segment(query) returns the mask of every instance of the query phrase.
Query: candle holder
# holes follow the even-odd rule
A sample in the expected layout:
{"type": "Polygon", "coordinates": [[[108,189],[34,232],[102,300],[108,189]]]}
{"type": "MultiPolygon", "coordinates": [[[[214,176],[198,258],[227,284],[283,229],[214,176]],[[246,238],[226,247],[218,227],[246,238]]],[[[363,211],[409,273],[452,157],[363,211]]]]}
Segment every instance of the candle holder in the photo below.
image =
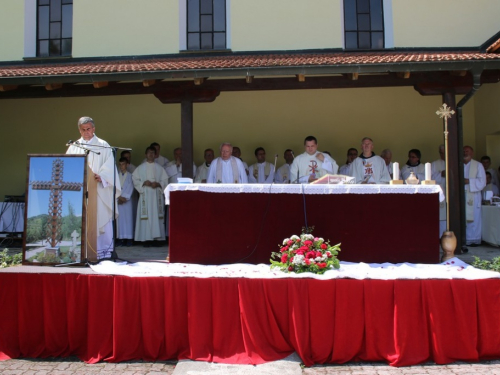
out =
{"type": "Polygon", "coordinates": [[[390,183],[390,185],[396,185],[403,184],[403,180],[391,180],[390,183]]]}
{"type": "Polygon", "coordinates": [[[424,185],[435,185],[436,183],[436,181],[434,180],[425,180],[421,181],[421,184],[424,185]]]}

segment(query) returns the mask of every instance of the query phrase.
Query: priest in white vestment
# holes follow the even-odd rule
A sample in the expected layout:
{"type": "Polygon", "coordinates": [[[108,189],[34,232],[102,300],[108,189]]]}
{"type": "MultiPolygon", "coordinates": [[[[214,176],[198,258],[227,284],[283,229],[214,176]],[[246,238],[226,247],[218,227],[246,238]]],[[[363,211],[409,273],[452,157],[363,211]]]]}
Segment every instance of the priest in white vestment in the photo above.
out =
{"type": "Polygon", "coordinates": [[[119,176],[121,188],[121,195],[118,199],[118,205],[117,207],[119,214],[117,222],[117,246],[132,246],[134,235],[134,214],[133,201],[132,197],[135,190],[132,179],[132,174],[128,172],[128,159],[125,157],[121,157],[119,161],[119,176]]]}
{"type": "Polygon", "coordinates": [[[214,151],[211,149],[206,149],[204,152],[204,160],[206,161],[197,168],[194,182],[197,183],[206,183],[207,181],[209,169],[211,164],[214,159],[214,151]]]}
{"type": "Polygon", "coordinates": [[[408,160],[406,164],[401,168],[400,173],[401,178],[406,184],[406,180],[411,174],[412,171],[416,178],[420,181],[425,180],[425,165],[421,163],[421,154],[420,150],[416,149],[411,149],[408,154],[408,160]]]}
{"type": "Polygon", "coordinates": [[[249,173],[248,177],[249,183],[271,184],[274,180],[274,175],[275,169],[274,165],[266,161],[266,153],[264,148],[258,147],[254,152],[257,162],[249,167],[249,173]]]}
{"type": "Polygon", "coordinates": [[[389,149],[384,149],[381,153],[380,155],[383,160],[384,158],[385,164],[386,162],[386,167],[391,178],[392,181],[393,177],[393,168],[392,155],[392,151],[389,149]]]}
{"type": "Polygon", "coordinates": [[[358,157],[358,153],[357,149],[353,148],[349,148],[347,152],[347,157],[346,164],[345,164],[339,168],[339,174],[347,176],[350,176],[351,174],[352,162],[358,157]]]}
{"type": "Polygon", "coordinates": [[[207,183],[248,183],[247,175],[242,162],[239,158],[232,156],[233,146],[229,143],[223,143],[220,148],[220,157],[214,159],[210,166],[207,183]]]}
{"type": "MultiPolygon", "coordinates": [[[[167,174],[170,183],[178,183],[178,178],[183,177],[182,172],[182,149],[177,147],[174,151],[174,160],[173,160],[166,164],[165,170],[167,174]]],[[[193,162],[193,176],[197,175],[196,174],[196,167],[193,162]]]]}
{"type": "Polygon", "coordinates": [[[95,124],[92,118],[88,117],[81,117],[78,121],[78,128],[81,135],[81,138],[70,146],[65,154],[86,154],[85,149],[90,150],[87,157],[88,164],[94,175],[94,177],[97,182],[97,240],[97,259],[110,258],[114,248],[113,227],[112,223],[113,215],[113,208],[115,208],[115,215],[118,215],[116,208],[117,201],[113,202],[113,194],[114,186],[116,186],[116,193],[115,200],[121,195],[121,187],[111,148],[107,142],[98,138],[95,134],[95,124]]]}
{"type": "MultiPolygon", "coordinates": [[[[431,178],[436,181],[436,184],[440,185],[444,195],[446,196],[446,173],[445,150],[445,146],[440,144],[439,151],[440,159],[436,160],[431,163],[431,178]]],[[[439,215],[440,225],[439,230],[440,232],[439,236],[441,239],[443,232],[447,230],[446,217],[446,199],[440,202],[440,208],[439,215]]]]}
{"type": "Polygon", "coordinates": [[[295,158],[292,164],[290,174],[291,172],[291,179],[292,183],[310,183],[328,174],[337,174],[338,170],[338,166],[334,159],[328,155],[317,151],[318,146],[317,143],[317,139],[313,136],[307,136],[304,141],[305,152],[295,158]]]}
{"type": "Polygon", "coordinates": [[[144,246],[148,247],[152,245],[152,241],[165,241],[164,211],[165,205],[163,192],[168,184],[168,177],[164,169],[158,163],[154,162],[155,158],[155,148],[151,146],[146,149],[146,162],[140,165],[134,172],[132,177],[135,189],[140,193],[137,211],[135,234],[135,241],[144,242],[144,246]]]}
{"type": "Polygon", "coordinates": [[[291,181],[290,182],[291,170],[291,166],[293,162],[294,158],[294,155],[292,150],[291,149],[287,149],[284,153],[285,164],[276,170],[274,178],[275,183],[289,184],[291,181]]]}
{"type": "Polygon", "coordinates": [[[484,168],[482,164],[472,158],[474,153],[472,147],[468,146],[464,146],[463,150],[464,158],[464,174],[466,213],[466,245],[473,247],[477,246],[481,244],[481,218],[482,190],[486,185],[486,176],[484,168]]]}
{"type": "Polygon", "coordinates": [[[376,155],[373,151],[374,145],[373,140],[368,137],[363,138],[361,143],[362,153],[359,157],[354,160],[351,172],[351,176],[355,178],[355,182],[359,184],[388,184],[391,179],[385,161],[381,157],[376,155]]]}

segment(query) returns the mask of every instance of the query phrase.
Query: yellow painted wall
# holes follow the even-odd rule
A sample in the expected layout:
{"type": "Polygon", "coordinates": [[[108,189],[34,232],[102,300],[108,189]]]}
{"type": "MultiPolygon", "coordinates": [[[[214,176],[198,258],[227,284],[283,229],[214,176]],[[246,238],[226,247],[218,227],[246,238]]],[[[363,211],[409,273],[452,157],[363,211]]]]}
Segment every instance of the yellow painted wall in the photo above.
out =
{"type": "MultiPolygon", "coordinates": [[[[476,135],[478,140],[475,152],[475,157],[479,159],[481,156],[486,155],[490,156],[492,160],[492,166],[496,168],[500,167],[500,107],[499,103],[500,97],[500,85],[497,84],[493,85],[483,85],[479,90],[475,96],[475,120],[478,125],[476,135]]],[[[465,105],[464,112],[468,109],[465,105]]]]}
{"type": "Polygon", "coordinates": [[[287,50],[325,48],[341,48],[342,44],[341,21],[341,11],[340,0],[292,0],[231,0],[231,34],[233,51],[272,50],[287,50]]]}
{"type": "Polygon", "coordinates": [[[13,61],[22,59],[24,52],[24,0],[0,0],[0,61],[13,61]]]}
{"type": "Polygon", "coordinates": [[[416,1],[400,0],[393,0],[394,34],[394,41],[395,47],[448,47],[479,46],[500,31],[500,26],[498,19],[500,12],[500,0],[420,0],[416,1]]]}
{"type": "Polygon", "coordinates": [[[73,47],[73,57],[116,56],[162,54],[179,53],[179,17],[178,0],[149,0],[145,1],[129,0],[87,0],[74,2],[73,47]]]}
{"type": "MultiPolygon", "coordinates": [[[[204,149],[210,147],[217,149],[221,142],[228,141],[241,147],[243,159],[251,165],[254,161],[253,151],[260,145],[266,149],[269,161],[273,161],[273,154],[279,153],[279,165],[283,164],[282,153],[287,148],[292,148],[297,155],[303,152],[303,139],[310,134],[318,137],[320,150],[329,150],[340,166],[344,163],[347,148],[358,147],[363,136],[372,136],[377,154],[384,148],[392,148],[395,162],[406,163],[408,149],[419,148],[423,155],[422,161],[432,161],[438,157],[437,148],[442,141],[442,122],[435,113],[442,103],[440,97],[423,97],[411,88],[383,88],[378,89],[311,90],[222,93],[213,103],[194,104],[195,154],[196,165],[201,163],[204,149]]],[[[143,160],[144,149],[154,140],[162,144],[162,154],[170,159],[174,148],[180,146],[180,105],[164,105],[152,96],[143,96],[55,99],[0,100],[1,125],[4,141],[0,150],[0,201],[6,194],[17,195],[24,193],[26,174],[26,153],[64,153],[67,140],[79,138],[76,123],[78,118],[84,114],[95,118],[97,134],[113,145],[133,148],[132,161],[136,164],[143,160]]],[[[473,101],[465,112],[465,142],[475,146],[473,101]]]]}

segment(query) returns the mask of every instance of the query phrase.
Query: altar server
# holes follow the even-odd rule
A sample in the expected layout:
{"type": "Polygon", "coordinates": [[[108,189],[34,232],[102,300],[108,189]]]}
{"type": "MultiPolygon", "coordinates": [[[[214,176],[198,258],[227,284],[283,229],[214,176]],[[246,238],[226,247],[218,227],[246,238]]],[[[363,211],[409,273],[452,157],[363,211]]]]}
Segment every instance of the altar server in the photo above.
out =
{"type": "Polygon", "coordinates": [[[248,183],[247,175],[242,162],[239,158],[232,156],[232,145],[229,143],[222,143],[220,149],[220,157],[214,159],[210,166],[207,183],[248,183]]]}
{"type": "Polygon", "coordinates": [[[479,162],[472,159],[474,152],[471,146],[465,146],[463,149],[464,173],[464,179],[466,199],[466,245],[468,246],[475,247],[481,244],[481,218],[482,190],[486,185],[486,177],[483,165],[479,162]]]}
{"type": "Polygon", "coordinates": [[[384,160],[373,152],[374,144],[372,139],[368,137],[363,138],[361,143],[362,153],[359,157],[354,160],[350,175],[355,178],[357,184],[387,184],[391,179],[384,160]]]}
{"type": "Polygon", "coordinates": [[[249,183],[261,183],[269,184],[273,183],[275,169],[274,165],[266,161],[266,153],[264,147],[258,147],[254,152],[257,162],[249,167],[249,173],[248,177],[249,183]]]}
{"type": "Polygon", "coordinates": [[[305,152],[302,154],[297,156],[294,160],[291,167],[291,179],[293,183],[310,183],[328,174],[337,174],[338,166],[334,159],[327,155],[318,151],[317,139],[313,136],[309,136],[305,138],[304,143],[305,152]]]}
{"type": "Polygon", "coordinates": [[[144,246],[148,247],[152,245],[154,241],[160,241],[165,240],[164,211],[164,196],[163,192],[168,183],[168,177],[165,171],[159,164],[154,162],[155,158],[155,148],[151,146],[146,149],[146,162],[140,165],[134,172],[132,177],[135,188],[140,194],[137,212],[135,235],[135,241],[144,242],[144,246]]]}
{"type": "MultiPolygon", "coordinates": [[[[95,124],[93,119],[89,117],[81,117],[78,121],[78,128],[81,135],[80,139],[69,147],[65,154],[84,154],[86,149],[90,150],[87,158],[88,164],[94,175],[92,176],[97,182],[97,250],[97,259],[110,258],[113,250],[113,228],[112,224],[113,208],[117,201],[113,202],[113,192],[115,184],[116,186],[116,198],[121,195],[121,187],[119,179],[111,149],[108,143],[95,135],[95,124]]],[[[118,215],[117,209],[114,214],[118,215]]]]}
{"type": "Polygon", "coordinates": [[[204,152],[204,156],[205,162],[198,167],[196,173],[194,182],[197,183],[206,183],[207,181],[209,169],[212,162],[214,158],[214,151],[211,149],[206,149],[204,152]]]}
{"type": "Polygon", "coordinates": [[[287,149],[284,153],[285,164],[282,166],[276,171],[274,179],[275,183],[283,183],[287,184],[291,182],[290,179],[291,173],[290,173],[292,162],[293,164],[294,157],[293,152],[291,149],[287,149]]]}
{"type": "Polygon", "coordinates": [[[121,195],[118,199],[118,205],[117,207],[119,214],[117,222],[117,246],[132,246],[134,235],[134,216],[133,201],[132,197],[135,190],[132,179],[132,174],[128,172],[128,159],[122,156],[119,160],[119,177],[122,190],[121,191],[121,195]]]}

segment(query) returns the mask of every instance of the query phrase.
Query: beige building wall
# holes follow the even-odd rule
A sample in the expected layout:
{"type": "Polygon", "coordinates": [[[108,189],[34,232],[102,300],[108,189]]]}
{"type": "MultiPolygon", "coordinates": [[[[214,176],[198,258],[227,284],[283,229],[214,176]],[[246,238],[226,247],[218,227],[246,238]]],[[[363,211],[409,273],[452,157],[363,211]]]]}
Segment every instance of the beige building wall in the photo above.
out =
{"type": "Polygon", "coordinates": [[[22,60],[24,53],[24,0],[0,0],[0,61],[11,61],[22,60]]]}
{"type": "Polygon", "coordinates": [[[74,2],[73,45],[73,57],[123,56],[179,53],[179,13],[178,0],[149,0],[145,1],[129,0],[86,0],[74,2]]]}
{"type": "MultiPolygon", "coordinates": [[[[275,153],[279,153],[278,166],[283,163],[283,150],[291,147],[297,155],[303,152],[303,139],[309,135],[317,136],[319,143],[319,149],[329,151],[340,166],[344,163],[348,147],[359,147],[362,136],[371,136],[374,140],[377,155],[385,148],[393,149],[394,160],[405,164],[409,148],[420,148],[423,162],[435,160],[438,156],[437,147],[443,141],[442,122],[435,113],[442,103],[439,96],[423,97],[411,88],[374,88],[370,89],[342,89],[222,93],[214,102],[194,105],[194,144],[196,165],[201,164],[204,149],[211,147],[217,151],[221,142],[228,141],[241,147],[243,159],[250,164],[254,163],[253,149],[261,145],[267,150],[267,160],[273,162],[275,153]]],[[[161,104],[153,95],[127,96],[83,98],[0,100],[0,112],[5,141],[0,149],[0,174],[3,178],[0,187],[0,201],[6,195],[18,195],[24,193],[26,180],[26,154],[31,153],[64,153],[66,141],[78,139],[77,120],[80,116],[89,115],[96,121],[96,134],[114,146],[131,147],[133,151],[132,162],[137,165],[143,160],[145,148],[154,140],[162,145],[162,154],[171,160],[174,147],[180,146],[180,104],[161,104]]],[[[464,142],[475,146],[474,104],[472,100],[464,112],[464,142]]]]}
{"type": "MultiPolygon", "coordinates": [[[[475,158],[478,159],[485,155],[491,156],[492,165],[496,170],[500,165],[500,107],[499,103],[500,99],[500,84],[493,85],[483,85],[479,90],[475,96],[475,120],[478,125],[476,133],[477,140],[475,152],[475,158]]],[[[468,108],[464,107],[465,112],[468,108]]]]}
{"type": "Polygon", "coordinates": [[[392,0],[393,9],[394,41],[395,47],[460,47],[479,46],[500,31],[498,20],[500,13],[500,1],[496,0],[420,0],[416,1],[400,0],[392,0]]]}
{"type": "Polygon", "coordinates": [[[315,49],[326,48],[342,48],[341,18],[341,5],[340,0],[317,0],[313,2],[309,0],[272,0],[231,0],[231,50],[236,51],[277,50],[315,49]]]}

